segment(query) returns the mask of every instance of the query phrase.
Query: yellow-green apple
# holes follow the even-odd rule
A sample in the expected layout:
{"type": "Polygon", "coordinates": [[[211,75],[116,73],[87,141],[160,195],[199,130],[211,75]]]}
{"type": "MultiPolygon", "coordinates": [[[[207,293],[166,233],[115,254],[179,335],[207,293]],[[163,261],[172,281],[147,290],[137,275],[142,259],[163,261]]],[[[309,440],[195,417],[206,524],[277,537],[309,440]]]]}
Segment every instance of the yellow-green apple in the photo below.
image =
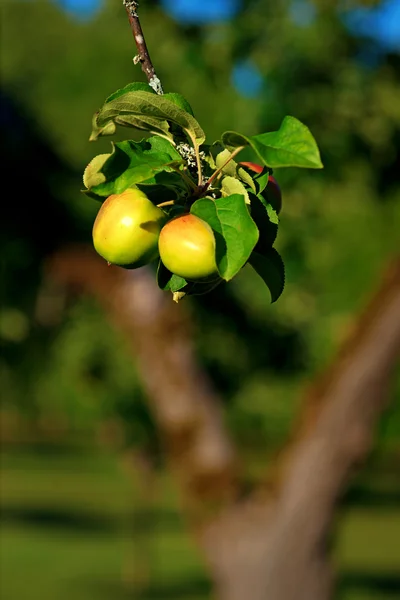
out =
{"type": "Polygon", "coordinates": [[[172,219],[162,228],[159,239],[159,251],[161,260],[168,270],[190,281],[198,281],[219,276],[215,256],[216,243],[212,228],[205,221],[190,213],[186,213],[172,219]]]}
{"type": "Polygon", "coordinates": [[[137,268],[153,261],[158,257],[158,240],[160,232],[167,219],[167,215],[159,208],[153,204],[143,192],[136,188],[129,188],[122,193],[109,196],[102,205],[98,213],[93,226],[93,242],[95,250],[106,260],[110,263],[128,268],[137,268]]]}

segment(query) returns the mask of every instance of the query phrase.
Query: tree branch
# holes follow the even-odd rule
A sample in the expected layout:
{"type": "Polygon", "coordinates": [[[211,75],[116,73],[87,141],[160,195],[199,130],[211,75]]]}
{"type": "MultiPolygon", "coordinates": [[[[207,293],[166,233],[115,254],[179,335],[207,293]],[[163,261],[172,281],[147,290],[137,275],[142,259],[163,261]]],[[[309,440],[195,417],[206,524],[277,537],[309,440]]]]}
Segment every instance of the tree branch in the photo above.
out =
{"type": "Polygon", "coordinates": [[[386,271],[379,289],[359,317],[348,339],[340,349],[336,358],[305,395],[305,406],[293,439],[282,459],[282,490],[289,503],[296,497],[296,507],[302,502],[317,504],[314,511],[326,516],[344,486],[352,469],[364,459],[372,443],[375,423],[387,402],[389,376],[400,356],[400,259],[396,259],[386,271]]]}
{"type": "Polygon", "coordinates": [[[157,76],[149,54],[137,11],[138,9],[139,2],[134,0],[123,0],[123,3],[126,9],[137,49],[138,53],[137,57],[135,57],[134,62],[140,62],[142,69],[146,76],[149,84],[155,91],[158,94],[163,94],[163,91],[160,79],[157,76]]]}
{"type": "Polygon", "coordinates": [[[191,341],[189,321],[181,304],[177,305],[169,300],[169,296],[159,289],[150,270],[143,268],[132,271],[116,267],[108,268],[105,262],[88,246],[79,246],[61,250],[48,261],[47,272],[52,281],[58,282],[69,289],[94,296],[104,308],[112,323],[120,329],[127,338],[154,416],[157,422],[160,435],[165,442],[167,458],[171,468],[181,482],[182,498],[198,515],[208,501],[220,503],[234,496],[237,490],[236,457],[230,440],[224,427],[220,402],[209,380],[198,366],[191,341]]]}

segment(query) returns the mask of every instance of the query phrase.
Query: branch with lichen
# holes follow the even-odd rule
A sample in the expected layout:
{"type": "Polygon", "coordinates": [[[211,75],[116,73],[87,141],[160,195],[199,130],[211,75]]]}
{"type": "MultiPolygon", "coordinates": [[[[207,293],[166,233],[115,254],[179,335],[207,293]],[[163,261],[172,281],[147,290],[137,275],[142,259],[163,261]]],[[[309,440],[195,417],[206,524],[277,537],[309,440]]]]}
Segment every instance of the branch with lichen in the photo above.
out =
{"type": "Polygon", "coordinates": [[[138,53],[133,62],[136,64],[140,63],[143,71],[147,78],[150,87],[158,94],[163,94],[161,82],[156,73],[149,54],[137,11],[139,3],[134,0],[123,0],[123,3],[126,9],[137,49],[138,53]]]}
{"type": "MultiPolygon", "coordinates": [[[[141,64],[142,70],[146,76],[150,87],[158,94],[163,94],[163,90],[161,82],[157,75],[149,54],[145,39],[138,15],[138,10],[139,2],[136,0],[123,0],[128,16],[138,53],[133,59],[135,64],[141,64]]],[[[201,159],[199,150],[196,146],[194,149],[195,158],[198,174],[198,187],[202,182],[202,172],[201,159]]],[[[178,148],[179,153],[184,157],[184,153],[178,148]]]]}

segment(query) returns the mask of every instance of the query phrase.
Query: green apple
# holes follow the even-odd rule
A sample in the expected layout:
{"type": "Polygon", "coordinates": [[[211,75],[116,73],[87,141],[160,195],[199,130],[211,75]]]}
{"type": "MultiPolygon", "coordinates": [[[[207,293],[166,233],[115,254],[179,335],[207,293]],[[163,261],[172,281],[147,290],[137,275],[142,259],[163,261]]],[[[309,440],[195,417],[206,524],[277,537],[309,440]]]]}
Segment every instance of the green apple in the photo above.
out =
{"type": "Polygon", "coordinates": [[[98,254],[110,263],[129,268],[137,268],[153,261],[158,257],[158,240],[160,232],[167,219],[167,215],[159,208],[153,204],[143,192],[135,188],[129,188],[122,193],[109,196],[102,205],[94,222],[92,235],[94,247],[98,254]]]}
{"type": "Polygon", "coordinates": [[[167,269],[173,273],[180,276],[189,281],[197,281],[219,277],[215,256],[216,244],[213,231],[207,223],[195,215],[188,213],[171,219],[162,229],[159,238],[159,251],[161,260],[167,269]]]}

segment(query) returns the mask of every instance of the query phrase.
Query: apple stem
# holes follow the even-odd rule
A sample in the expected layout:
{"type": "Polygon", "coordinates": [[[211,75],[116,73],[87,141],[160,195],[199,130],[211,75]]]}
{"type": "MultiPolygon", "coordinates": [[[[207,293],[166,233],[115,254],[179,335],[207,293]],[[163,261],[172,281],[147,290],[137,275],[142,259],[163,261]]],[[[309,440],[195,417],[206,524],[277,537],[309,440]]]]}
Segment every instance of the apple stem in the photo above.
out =
{"type": "Polygon", "coordinates": [[[168,206],[176,204],[174,200],[169,200],[171,201],[166,201],[156,205],[158,207],[168,206]]]}
{"type": "Polygon", "coordinates": [[[137,12],[139,1],[131,0],[123,0],[123,4],[126,9],[137,49],[138,55],[133,60],[134,64],[140,63],[141,67],[147,78],[150,87],[159,95],[163,94],[161,82],[156,73],[149,54],[141,26],[137,12]]]}

